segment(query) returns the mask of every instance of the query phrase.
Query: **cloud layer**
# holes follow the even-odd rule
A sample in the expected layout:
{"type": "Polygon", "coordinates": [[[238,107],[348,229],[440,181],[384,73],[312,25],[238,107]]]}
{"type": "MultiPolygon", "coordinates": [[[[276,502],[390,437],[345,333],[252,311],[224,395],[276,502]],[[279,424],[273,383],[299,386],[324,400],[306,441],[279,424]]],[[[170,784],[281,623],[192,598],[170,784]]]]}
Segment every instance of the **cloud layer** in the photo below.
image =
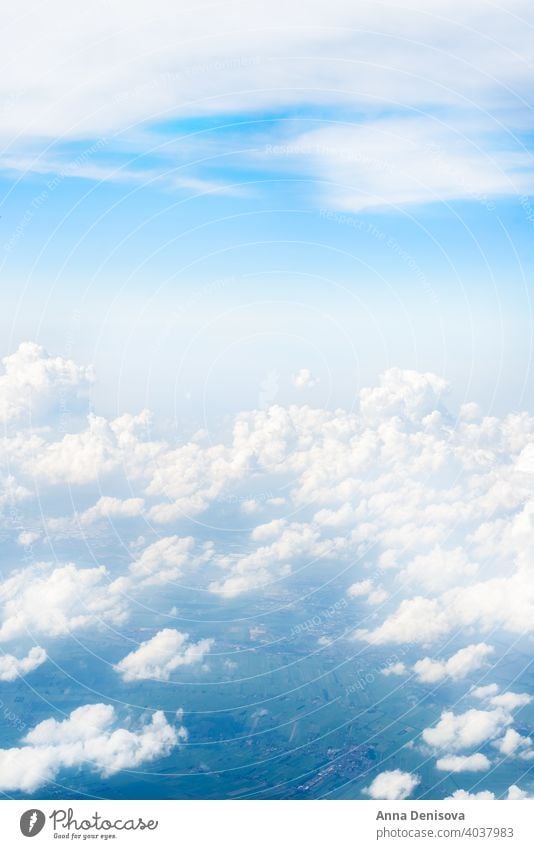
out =
{"type": "MultiPolygon", "coordinates": [[[[354,619],[350,640],[377,645],[408,644],[413,654],[384,668],[384,673],[408,676],[427,686],[467,682],[467,706],[445,709],[421,734],[422,751],[430,752],[440,773],[483,772],[506,757],[526,762],[534,758],[531,737],[515,724],[515,714],[530,704],[530,696],[472,680],[495,657],[494,634],[531,634],[534,624],[533,530],[534,526],[533,467],[534,419],[525,413],[486,418],[469,402],[456,413],[447,407],[448,384],[438,375],[391,368],[375,385],[360,390],[358,407],[351,411],[276,405],[236,415],[225,438],[208,438],[200,431],[184,443],[153,437],[149,411],[110,420],[91,414],[66,421],[61,398],[78,399],[87,388],[89,371],[25,345],[9,359],[9,384],[23,385],[29,356],[32,376],[30,400],[21,413],[19,397],[4,406],[8,427],[0,444],[0,457],[10,464],[5,478],[3,530],[13,536],[15,556],[0,582],[0,641],[6,645],[0,676],[6,682],[29,673],[46,659],[47,641],[83,630],[122,626],[150,593],[177,592],[182,581],[206,593],[223,606],[238,596],[290,592],[292,576],[318,567],[326,579],[343,572],[345,613],[354,619]],[[91,546],[106,529],[120,533],[120,555],[111,554],[104,563],[38,561],[34,554],[46,543],[78,536],[91,546]],[[79,497],[82,507],[56,514],[66,486],[74,505],[79,497]],[[229,528],[229,534],[209,532],[218,522],[229,528]],[[232,535],[233,522],[239,527],[239,545],[232,535]],[[46,515],[49,502],[55,506],[54,515],[46,515]],[[26,641],[25,650],[9,645],[26,641]]],[[[154,628],[151,637],[116,663],[116,671],[129,684],[149,679],[167,682],[180,667],[202,666],[214,642],[209,634],[195,640],[182,630],[154,628]]],[[[101,764],[77,741],[75,755],[54,744],[54,757],[36,752],[41,776],[55,775],[60,766],[88,764],[104,773],[121,760],[107,762],[107,741],[121,735],[107,709],[99,708],[97,719],[101,764]],[[107,726],[98,725],[105,712],[107,726]]],[[[397,769],[377,777],[367,789],[373,798],[405,798],[415,788],[418,778],[397,769]]],[[[13,763],[14,787],[26,788],[16,765],[30,759],[39,734],[35,728],[20,749],[4,750],[4,763],[13,763]]],[[[174,733],[162,719],[153,731],[155,752],[165,751],[174,733]]],[[[139,745],[128,736],[126,763],[136,763],[131,750],[139,745]]],[[[133,734],[143,751],[146,727],[133,734]]],[[[332,644],[327,638],[318,644],[325,651],[332,644]]]]}
{"type": "MultiPolygon", "coordinates": [[[[534,419],[520,412],[501,418],[483,417],[468,403],[455,416],[446,409],[447,384],[436,375],[391,369],[382,376],[378,386],[361,389],[358,412],[330,411],[303,406],[274,407],[237,414],[229,441],[205,443],[202,436],[178,446],[150,438],[150,414],[126,415],[112,421],[90,414],[85,426],[56,438],[53,418],[46,432],[20,429],[3,439],[0,454],[11,459],[8,498],[31,506],[30,484],[36,480],[41,496],[59,486],[99,485],[101,497],[79,514],[45,520],[42,534],[64,533],[71,526],[88,535],[100,522],[126,522],[146,518],[157,527],[186,522],[228,503],[228,493],[242,490],[253,477],[259,487],[263,477],[285,494],[256,505],[257,523],[237,553],[214,541],[164,532],[142,545],[132,539],[132,560],[118,581],[111,581],[104,566],[82,569],[74,565],[32,566],[7,578],[0,587],[3,610],[0,633],[3,640],[24,632],[39,593],[48,594],[46,621],[33,627],[57,634],[84,623],[92,616],[118,622],[124,613],[122,594],[142,585],[164,585],[210,567],[209,591],[228,598],[278,583],[308,562],[359,562],[360,579],[351,585],[350,594],[378,610],[373,627],[357,631],[354,636],[376,644],[405,643],[429,645],[463,628],[481,636],[496,628],[515,633],[530,632],[534,621],[534,585],[531,554],[534,511],[529,453],[534,436],[534,419]],[[123,476],[127,498],[105,490],[123,476]],[[53,601],[56,594],[61,594],[61,610],[53,601]],[[286,517],[300,510],[300,518],[286,517]]],[[[447,661],[421,660],[415,671],[422,678],[459,678],[476,668],[490,649],[485,642],[474,642],[447,661]]],[[[84,369],[53,359],[55,380],[39,393],[41,408],[52,410],[62,391],[65,372],[85,384],[84,369]]],[[[32,369],[46,372],[49,356],[32,350],[32,369]]],[[[24,372],[19,351],[14,360],[24,372]]],[[[252,494],[235,503],[251,503],[252,494]]]]}

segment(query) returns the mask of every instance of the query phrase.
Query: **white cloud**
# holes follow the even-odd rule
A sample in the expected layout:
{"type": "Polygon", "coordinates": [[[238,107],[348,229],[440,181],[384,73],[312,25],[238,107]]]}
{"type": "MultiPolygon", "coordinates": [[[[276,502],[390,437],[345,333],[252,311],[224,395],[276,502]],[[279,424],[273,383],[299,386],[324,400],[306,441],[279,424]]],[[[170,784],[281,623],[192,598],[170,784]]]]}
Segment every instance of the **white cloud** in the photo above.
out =
{"type": "Polygon", "coordinates": [[[78,629],[104,622],[120,624],[126,616],[126,604],[116,583],[110,581],[105,566],[83,569],[70,564],[53,568],[50,564],[38,564],[16,572],[0,584],[0,642],[35,634],[61,636],[78,629]]]}
{"type": "Polygon", "coordinates": [[[13,681],[28,674],[41,665],[46,661],[47,657],[46,651],[40,647],[36,646],[31,648],[26,657],[20,659],[10,654],[4,654],[0,656],[0,681],[8,682],[13,681]]]}
{"type": "Polygon", "coordinates": [[[299,390],[309,389],[315,387],[319,382],[318,378],[314,377],[311,371],[307,368],[301,368],[293,377],[293,385],[299,390]]]}
{"type": "Polygon", "coordinates": [[[0,478],[0,510],[9,510],[30,499],[32,495],[31,491],[26,487],[17,482],[16,478],[12,475],[7,475],[4,477],[0,478]]]}
{"type": "Polygon", "coordinates": [[[499,692],[499,688],[497,684],[493,683],[488,685],[480,686],[474,688],[470,691],[472,696],[476,698],[481,700],[485,700],[492,696],[496,695],[499,692]]]}
{"type": "Polygon", "coordinates": [[[361,636],[374,643],[402,642],[429,643],[446,635],[456,628],[476,628],[484,633],[497,627],[515,633],[530,632],[534,622],[534,573],[519,568],[508,577],[493,578],[464,587],[448,591],[436,600],[419,596],[402,601],[396,612],[374,631],[362,633],[361,636]]]}
{"type": "Polygon", "coordinates": [[[354,583],[347,589],[347,594],[352,597],[358,597],[367,596],[373,589],[373,583],[370,579],[366,579],[366,580],[354,583]]]}
{"type": "Polygon", "coordinates": [[[134,498],[122,499],[110,496],[101,496],[93,506],[80,513],[75,512],[71,517],[50,518],[46,520],[46,529],[48,534],[57,535],[75,535],[80,532],[85,536],[88,528],[106,519],[110,521],[142,516],[144,508],[144,500],[140,498],[134,498]]]}
{"type": "Polygon", "coordinates": [[[256,526],[251,533],[250,536],[253,541],[263,542],[263,541],[275,538],[287,527],[287,522],[283,519],[276,519],[266,523],[256,526]]]}
{"type": "Polygon", "coordinates": [[[456,751],[475,747],[495,738],[513,721],[510,714],[500,708],[490,711],[471,709],[462,714],[455,714],[451,711],[443,711],[437,725],[423,730],[422,737],[425,742],[434,748],[456,751]]]}
{"type": "Polygon", "coordinates": [[[230,573],[221,581],[215,581],[210,584],[211,591],[228,598],[268,585],[278,578],[289,575],[292,570],[292,561],[303,556],[320,557],[323,553],[320,545],[318,532],[308,525],[295,523],[286,526],[285,522],[277,539],[267,545],[262,545],[249,554],[234,559],[224,557],[220,563],[230,573]]]}
{"type": "Polygon", "coordinates": [[[38,8],[31,24],[19,22],[8,3],[9,36],[4,36],[2,51],[10,68],[10,88],[4,83],[7,102],[5,131],[81,137],[120,129],[164,109],[174,116],[264,108],[285,104],[323,102],[328,88],[328,103],[337,91],[337,101],[368,107],[374,103],[395,102],[418,104],[461,102],[466,83],[465,66],[470,63],[469,93],[489,107],[492,93],[502,85],[528,86],[528,35],[529,8],[518,0],[486,17],[484,4],[476,0],[467,9],[456,0],[393,6],[386,17],[374,6],[353,5],[337,0],[329,8],[331,27],[324,30],[321,3],[294,3],[288,8],[276,0],[268,13],[256,0],[243,9],[219,3],[211,4],[209,19],[179,17],[176,8],[166,0],[156,1],[148,25],[142,4],[132,3],[129,28],[125,31],[119,12],[97,4],[97,20],[80,20],[64,0],[55,0],[47,16],[38,8]],[[294,87],[280,91],[279,80],[297,78],[308,79],[306,93],[294,87]],[[49,68],[49,75],[31,76],[23,59],[32,54],[36,67],[49,68]],[[96,80],[80,57],[90,53],[102,73],[96,80]],[[101,41],[98,21],[106,11],[110,44],[101,41]],[[69,36],[53,28],[50,20],[63,18],[69,36]],[[179,49],[165,37],[179,26],[179,49]],[[116,75],[116,55],[121,55],[124,73],[116,75]],[[141,36],[147,49],[140,56],[138,46],[141,36]],[[338,54],[343,57],[343,62],[324,61],[338,54]],[[269,30],[273,20],[284,24],[269,30]],[[514,46],[510,53],[498,44],[514,46]],[[500,75],[494,80],[497,60],[500,75]],[[276,54],[275,67],[268,59],[276,54]]]}
{"type": "Polygon", "coordinates": [[[509,756],[514,755],[518,750],[532,746],[532,739],[521,735],[512,728],[508,728],[503,738],[495,742],[495,745],[502,755],[509,756]]]}
{"type": "Polygon", "coordinates": [[[406,674],[407,669],[404,663],[400,662],[397,662],[389,666],[388,666],[381,671],[384,676],[389,676],[393,675],[396,676],[400,676],[406,674]]]}
{"type": "Polygon", "coordinates": [[[327,202],[332,208],[356,212],[367,208],[448,201],[460,198],[487,201],[488,198],[530,193],[534,183],[528,151],[514,151],[515,145],[510,139],[508,150],[499,150],[495,143],[495,135],[476,135],[477,141],[473,142],[473,131],[458,118],[447,124],[427,114],[371,120],[357,124],[320,127],[297,137],[292,143],[295,156],[329,184],[327,202]]]}
{"type": "Polygon", "coordinates": [[[67,433],[61,440],[43,444],[26,462],[23,468],[27,473],[31,472],[44,483],[80,485],[91,483],[117,469],[121,463],[121,454],[112,424],[105,419],[91,414],[88,418],[88,427],[79,433],[67,433]]]}
{"type": "MultiPolygon", "coordinates": [[[[0,83],[0,99],[5,105],[2,124],[5,169],[46,171],[51,168],[96,179],[137,177],[131,166],[118,173],[105,162],[108,147],[114,165],[120,138],[130,161],[132,142],[152,152],[156,147],[149,126],[165,120],[217,114],[237,114],[295,107],[309,111],[336,104],[361,118],[359,124],[320,127],[312,132],[296,132],[292,125],[258,145],[257,127],[249,146],[255,150],[254,161],[272,170],[274,160],[332,183],[327,200],[338,208],[359,209],[365,205],[417,202],[442,198],[515,194],[527,185],[530,163],[512,131],[531,127],[529,108],[532,79],[528,38],[533,12],[523,0],[512,0],[488,16],[483,0],[473,0],[468,5],[452,0],[392,4],[386,16],[380,6],[335,0],[329,6],[329,27],[324,27],[324,6],[317,0],[287,4],[274,0],[268,9],[257,0],[243,6],[211,2],[208,15],[184,15],[168,0],[154,0],[149,22],[142,2],[130,3],[127,29],[119,10],[99,0],[92,19],[80,17],[65,0],[57,0],[34,10],[31,23],[17,16],[13,1],[6,6],[7,28],[0,42],[8,73],[0,83]],[[88,140],[85,151],[61,170],[55,154],[42,155],[48,139],[88,140]],[[466,119],[466,102],[476,103],[476,119],[466,119]],[[380,118],[385,105],[394,118],[380,118]],[[106,38],[102,38],[102,19],[106,20],[106,38]],[[59,19],[66,24],[59,30],[53,23],[59,19]],[[169,31],[178,33],[178,40],[168,38],[169,31]],[[92,161],[100,147],[99,162],[92,161]]],[[[206,182],[194,171],[180,171],[173,182],[201,190],[219,189],[219,180],[206,182]]],[[[186,163],[192,156],[192,141],[171,144],[165,164],[174,163],[182,148],[186,163]]],[[[143,168],[136,179],[152,178],[143,168]]]]}
{"type": "Polygon", "coordinates": [[[495,799],[495,794],[491,791],[481,791],[473,793],[460,789],[455,791],[454,791],[452,795],[445,798],[458,801],[471,800],[489,801],[495,799]]]}
{"type": "MultiPolygon", "coordinates": [[[[493,800],[496,798],[494,793],[491,791],[481,791],[474,793],[460,789],[453,793],[451,797],[446,797],[447,799],[464,800],[493,800]]],[[[520,800],[534,798],[523,791],[516,785],[512,785],[508,788],[507,795],[507,800],[520,800]]]]}
{"type": "Polygon", "coordinates": [[[519,707],[522,707],[528,704],[532,701],[532,697],[524,693],[520,694],[512,692],[508,692],[493,696],[489,700],[492,705],[497,707],[501,707],[508,711],[511,711],[519,707]]]}
{"type": "Polygon", "coordinates": [[[202,663],[206,654],[210,651],[214,641],[210,639],[204,639],[196,643],[189,642],[189,634],[166,628],[160,631],[152,638],[140,644],[139,648],[124,657],[115,667],[125,681],[130,681],[148,679],[167,681],[173,672],[180,667],[202,663]]]}
{"type": "Polygon", "coordinates": [[[447,756],[440,758],[436,761],[436,768],[441,771],[445,771],[453,773],[468,771],[476,772],[489,770],[491,763],[485,755],[477,753],[467,756],[461,756],[457,755],[447,756]]]}
{"type": "Polygon", "coordinates": [[[371,423],[377,423],[398,416],[412,423],[419,422],[428,415],[443,408],[443,398],[449,393],[448,384],[444,379],[431,373],[421,373],[411,370],[404,370],[397,368],[390,368],[380,377],[378,387],[363,388],[360,393],[360,407],[362,418],[371,423]]]}
{"type": "Polygon", "coordinates": [[[85,401],[93,379],[92,369],[77,366],[72,360],[49,356],[43,348],[35,343],[25,342],[12,354],[3,358],[4,374],[0,375],[0,422],[7,423],[23,419],[26,424],[40,425],[50,414],[62,411],[74,413],[80,411],[80,402],[85,401]]]}
{"type": "Polygon", "coordinates": [[[102,519],[114,519],[138,517],[142,514],[144,503],[143,498],[132,498],[124,499],[108,496],[101,496],[95,504],[82,513],[79,517],[80,524],[84,526],[88,526],[102,519]]]}
{"type": "Polygon", "coordinates": [[[472,672],[480,668],[495,649],[484,643],[470,645],[460,650],[446,661],[435,660],[428,657],[416,662],[413,669],[420,681],[427,683],[436,683],[448,678],[455,680],[463,679],[472,672]]]}
{"type": "Polygon", "coordinates": [[[31,546],[35,542],[40,538],[39,533],[30,531],[23,531],[18,535],[17,539],[17,543],[22,546],[27,547],[31,546]]]}
{"type": "Polygon", "coordinates": [[[385,589],[380,587],[370,593],[367,598],[368,603],[375,606],[380,605],[389,597],[389,593],[385,589]]]}
{"type": "Polygon", "coordinates": [[[145,548],[140,555],[130,566],[130,571],[135,580],[148,584],[161,584],[177,580],[183,573],[186,566],[193,561],[192,553],[195,542],[192,537],[180,537],[175,535],[168,537],[163,537],[145,548]]]}
{"type": "Polygon", "coordinates": [[[106,704],[92,704],[79,707],[71,712],[67,718],[61,721],[51,718],[43,721],[25,736],[22,746],[8,749],[0,749],[0,791],[32,793],[48,782],[54,780],[62,770],[82,767],[93,769],[103,777],[112,775],[123,769],[134,769],[145,763],[168,755],[185,735],[185,728],[177,729],[168,724],[162,711],[156,711],[149,722],[134,730],[117,725],[116,709],[106,704]]]}
{"type": "Polygon", "coordinates": [[[530,795],[526,792],[522,790],[516,785],[511,785],[508,790],[507,798],[510,800],[520,800],[533,799],[534,796],[530,795]]]}
{"type": "Polygon", "coordinates": [[[407,583],[412,583],[420,589],[424,589],[433,594],[437,593],[464,582],[466,578],[475,575],[478,570],[478,565],[470,562],[464,550],[459,547],[450,551],[436,545],[431,552],[417,555],[400,574],[401,580],[407,583]]]}
{"type": "MultiPolygon", "coordinates": [[[[15,460],[22,473],[38,481],[41,488],[47,485],[68,484],[73,486],[94,483],[110,473],[122,470],[128,480],[149,475],[155,459],[164,447],[164,443],[152,442],[146,439],[151,415],[145,410],[136,416],[124,415],[112,421],[90,413],[85,429],[66,433],[59,439],[54,439],[58,432],[53,430],[49,433],[41,431],[37,436],[22,432],[4,447],[15,460]]],[[[56,392],[58,403],[62,400],[56,392]]]]}
{"type": "Polygon", "coordinates": [[[444,750],[448,754],[440,756],[436,765],[438,769],[451,772],[460,772],[465,770],[480,771],[490,768],[490,760],[479,752],[464,756],[448,753],[477,748],[490,742],[506,757],[515,755],[527,760],[530,756],[532,739],[521,735],[510,727],[513,721],[512,712],[528,703],[531,699],[524,694],[518,694],[510,692],[500,695],[495,695],[495,684],[471,690],[471,695],[482,699],[492,706],[491,710],[471,709],[461,714],[456,714],[452,711],[443,711],[437,725],[423,729],[422,739],[436,751],[444,750]]]}
{"type": "Polygon", "coordinates": [[[370,786],[364,789],[365,793],[374,799],[395,800],[399,800],[406,799],[420,782],[419,776],[396,769],[396,770],[382,772],[374,779],[370,786]]]}
{"type": "Polygon", "coordinates": [[[440,611],[438,604],[435,600],[419,596],[411,599],[402,601],[395,613],[385,620],[383,624],[371,632],[363,630],[355,634],[373,643],[382,644],[393,642],[421,643],[426,644],[442,637],[447,633],[450,627],[449,621],[445,612],[440,611]]]}

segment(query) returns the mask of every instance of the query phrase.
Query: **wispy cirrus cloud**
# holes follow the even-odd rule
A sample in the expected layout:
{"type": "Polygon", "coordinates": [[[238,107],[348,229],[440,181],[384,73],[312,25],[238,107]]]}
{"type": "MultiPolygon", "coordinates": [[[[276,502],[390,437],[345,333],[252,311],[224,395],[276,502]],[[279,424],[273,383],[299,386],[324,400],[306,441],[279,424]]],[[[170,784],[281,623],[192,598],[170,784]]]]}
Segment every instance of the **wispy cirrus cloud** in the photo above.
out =
{"type": "Polygon", "coordinates": [[[528,56],[534,19],[530,4],[517,0],[487,14],[487,5],[480,0],[467,4],[452,0],[409,3],[350,3],[338,0],[329,5],[328,26],[324,26],[324,7],[321,2],[265,5],[211,2],[206,15],[180,10],[168,0],[156,0],[148,16],[142,3],[130,3],[127,19],[104,0],[96,4],[94,17],[82,17],[64,0],[55,0],[23,17],[9,2],[0,44],[7,70],[0,81],[4,151],[0,167],[40,173],[64,172],[70,154],[57,158],[60,145],[105,138],[106,146],[79,161],[74,150],[71,175],[88,179],[135,182],[208,193],[240,194],[231,171],[253,162],[266,172],[278,169],[320,180],[323,200],[334,208],[349,210],[444,200],[507,196],[532,190],[531,168],[522,140],[532,127],[531,109],[534,72],[528,56]],[[212,116],[240,116],[230,137],[216,124],[200,136],[201,121],[212,116]],[[283,161],[273,156],[273,145],[293,150],[283,161]],[[299,119],[289,131],[286,117],[297,107],[299,119]],[[270,131],[257,122],[263,113],[270,115],[270,131]],[[136,160],[149,153],[153,164],[147,167],[136,160]],[[343,124],[332,112],[333,106],[343,110],[343,124]],[[163,147],[174,139],[174,155],[163,147]]]}
{"type": "Polygon", "coordinates": [[[508,196],[529,195],[534,189],[534,177],[530,150],[517,139],[506,135],[499,127],[486,120],[477,128],[465,126],[465,116],[453,112],[444,117],[429,113],[327,126],[295,137],[286,144],[272,145],[268,150],[274,158],[321,180],[324,204],[334,209],[356,212],[364,209],[388,207],[393,209],[411,204],[427,204],[460,200],[470,200],[490,205],[493,200],[508,196]]]}

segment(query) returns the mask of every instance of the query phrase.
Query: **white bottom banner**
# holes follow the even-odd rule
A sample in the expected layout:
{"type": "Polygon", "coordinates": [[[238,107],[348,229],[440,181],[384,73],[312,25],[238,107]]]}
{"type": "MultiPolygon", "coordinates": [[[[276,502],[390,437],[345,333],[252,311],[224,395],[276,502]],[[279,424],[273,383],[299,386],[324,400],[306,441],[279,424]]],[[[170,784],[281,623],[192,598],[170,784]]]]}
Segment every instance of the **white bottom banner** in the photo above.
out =
{"type": "Polygon", "coordinates": [[[533,825],[534,801],[396,802],[348,801],[81,801],[72,802],[40,801],[32,803],[6,800],[0,803],[1,847],[29,846],[28,840],[35,838],[35,847],[61,846],[65,844],[157,847],[161,849],[182,846],[192,849],[227,847],[234,849],[285,849],[293,845],[310,849],[389,847],[430,849],[434,847],[519,847],[523,849],[534,847],[533,825]]]}

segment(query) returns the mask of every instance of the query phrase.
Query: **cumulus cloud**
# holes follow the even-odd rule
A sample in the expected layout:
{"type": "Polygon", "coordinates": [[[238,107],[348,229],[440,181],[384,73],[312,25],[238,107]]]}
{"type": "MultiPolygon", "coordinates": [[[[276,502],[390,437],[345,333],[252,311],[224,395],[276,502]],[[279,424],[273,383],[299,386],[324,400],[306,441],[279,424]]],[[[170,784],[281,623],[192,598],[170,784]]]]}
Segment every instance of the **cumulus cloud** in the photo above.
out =
{"type": "Polygon", "coordinates": [[[451,711],[444,711],[438,723],[433,727],[425,728],[422,733],[423,740],[435,749],[448,749],[454,751],[476,747],[499,736],[512,721],[511,715],[502,709],[497,709],[489,711],[475,709],[471,709],[461,714],[455,714],[451,711]]]}
{"type": "Polygon", "coordinates": [[[142,439],[142,433],[148,422],[146,411],[138,416],[123,416],[111,421],[91,413],[87,419],[87,427],[79,432],[67,433],[59,440],[46,441],[42,439],[33,446],[29,456],[23,458],[22,471],[33,475],[43,484],[60,484],[81,485],[95,482],[120,469],[133,478],[148,471],[151,461],[161,448],[160,444],[147,442],[142,439]]]}
{"type": "Polygon", "coordinates": [[[217,594],[229,598],[264,586],[276,579],[290,574],[293,560],[302,556],[321,557],[324,552],[317,531],[305,524],[295,523],[288,525],[284,524],[278,538],[266,545],[259,546],[249,554],[235,559],[224,557],[218,561],[220,566],[228,570],[228,575],[221,581],[215,581],[210,584],[210,589],[217,594]]]}
{"type": "Polygon", "coordinates": [[[485,771],[490,768],[491,763],[485,755],[478,753],[466,756],[454,755],[439,758],[436,762],[436,768],[441,771],[446,771],[452,773],[468,771],[474,772],[485,771]]]}
{"type": "Polygon", "coordinates": [[[114,519],[138,517],[142,514],[144,503],[143,498],[132,498],[124,499],[108,496],[101,496],[95,504],[82,513],[79,517],[80,524],[84,526],[88,526],[102,519],[114,519]]]}
{"type": "Polygon", "coordinates": [[[251,531],[250,538],[256,542],[261,542],[278,537],[287,526],[287,521],[283,519],[276,519],[266,523],[257,526],[251,531]]]}
{"type": "Polygon", "coordinates": [[[454,680],[462,679],[472,672],[480,668],[486,660],[494,651],[493,647],[483,643],[470,645],[460,650],[446,661],[435,660],[428,657],[416,662],[413,669],[418,679],[425,683],[437,683],[447,678],[454,680]]]}
{"type": "Polygon", "coordinates": [[[142,515],[145,501],[141,498],[131,498],[125,499],[109,496],[101,496],[94,505],[80,513],[75,512],[72,517],[51,518],[46,520],[46,530],[48,534],[57,535],[75,535],[80,532],[85,535],[88,528],[105,520],[111,521],[138,517],[142,515]]]}
{"type": "Polygon", "coordinates": [[[177,579],[182,575],[186,565],[192,561],[192,553],[195,543],[193,537],[181,537],[175,535],[168,537],[164,537],[146,547],[130,566],[130,572],[135,579],[146,584],[163,584],[177,579]]]}
{"type": "Polygon", "coordinates": [[[431,373],[421,373],[411,370],[404,370],[397,368],[390,368],[379,378],[379,386],[361,389],[360,404],[361,414],[366,421],[375,423],[398,416],[410,422],[419,422],[428,415],[443,410],[443,397],[448,394],[449,388],[445,380],[431,373]]]}
{"type": "Polygon", "coordinates": [[[472,696],[476,698],[481,700],[485,700],[495,695],[499,692],[499,688],[497,684],[494,683],[492,684],[474,687],[470,692],[472,696]]]}
{"type": "Polygon", "coordinates": [[[498,695],[492,696],[489,700],[491,704],[497,707],[501,707],[508,711],[511,711],[517,708],[522,707],[528,704],[532,701],[532,697],[525,693],[515,693],[510,691],[498,695]]]}
{"type": "Polygon", "coordinates": [[[26,657],[20,659],[10,654],[5,654],[0,656],[0,681],[10,682],[26,675],[41,665],[46,661],[47,657],[46,651],[38,645],[31,648],[26,657]]]}
{"type": "Polygon", "coordinates": [[[470,562],[466,552],[460,547],[451,550],[436,546],[428,553],[417,555],[400,573],[401,580],[407,584],[412,584],[433,594],[447,589],[475,574],[478,570],[478,564],[470,562]]]}
{"type": "Polygon", "coordinates": [[[206,654],[210,651],[214,641],[210,639],[204,639],[195,643],[189,641],[189,635],[174,629],[163,629],[152,638],[140,644],[139,648],[124,657],[115,667],[125,681],[130,681],[148,679],[167,681],[173,672],[180,667],[203,663],[206,654]]]}
{"type": "Polygon", "coordinates": [[[534,798],[534,796],[530,795],[525,791],[521,790],[517,785],[511,785],[508,790],[507,798],[510,800],[523,800],[530,799],[534,798]]]}
{"type": "MultiPolygon", "coordinates": [[[[513,720],[512,712],[523,707],[532,701],[530,696],[509,691],[499,694],[497,685],[488,685],[471,689],[471,695],[487,703],[488,709],[471,709],[461,714],[456,714],[452,711],[443,711],[439,721],[435,726],[423,729],[422,740],[436,750],[446,750],[457,752],[466,749],[471,749],[490,742],[505,757],[517,756],[526,760],[534,756],[531,738],[523,736],[511,727],[513,720]]],[[[483,756],[478,753],[467,757],[451,755],[440,757],[436,768],[453,772],[465,769],[485,769],[486,759],[482,761],[483,756]]]]}
{"type": "Polygon", "coordinates": [[[31,342],[25,342],[12,354],[2,359],[4,372],[0,377],[0,422],[9,423],[23,419],[35,425],[42,424],[50,414],[61,410],[73,412],[80,412],[80,402],[86,398],[93,380],[92,370],[77,365],[71,360],[51,356],[40,346],[31,342]]]}
{"type": "Polygon", "coordinates": [[[348,588],[347,592],[349,596],[353,597],[357,597],[368,596],[372,592],[373,588],[373,583],[371,579],[366,579],[366,580],[354,583],[348,588]]]}
{"type": "Polygon", "coordinates": [[[396,612],[386,619],[384,623],[373,631],[369,632],[363,629],[357,632],[356,636],[377,644],[398,643],[430,643],[446,634],[450,627],[446,612],[441,612],[435,600],[419,596],[411,599],[402,601],[396,612]]]}
{"type": "Polygon", "coordinates": [[[159,454],[157,464],[150,476],[146,491],[149,496],[159,499],[164,496],[165,501],[156,503],[149,512],[149,517],[158,523],[163,524],[201,513],[230,486],[234,485],[243,479],[250,470],[250,464],[254,454],[253,450],[238,450],[237,437],[231,447],[219,444],[204,446],[191,442],[177,448],[168,448],[159,454]]]}
{"type": "Polygon", "coordinates": [[[5,792],[18,792],[33,793],[41,786],[53,780],[64,770],[83,767],[93,769],[103,777],[110,776],[123,769],[134,769],[145,763],[167,756],[187,734],[184,728],[176,728],[168,724],[163,711],[155,711],[150,721],[135,730],[118,725],[115,708],[107,704],[91,704],[75,708],[65,720],[48,719],[41,722],[24,737],[21,746],[0,750],[0,791],[5,792]]]}
{"type": "Polygon", "coordinates": [[[398,608],[381,626],[370,632],[361,631],[360,636],[374,643],[409,642],[427,644],[445,636],[454,629],[472,627],[484,633],[495,628],[500,628],[513,633],[530,632],[534,619],[534,581],[531,573],[519,570],[508,577],[498,577],[446,592],[438,600],[418,596],[402,601],[398,608]]]}
{"type": "Polygon", "coordinates": [[[40,538],[40,534],[36,532],[32,531],[23,531],[18,535],[17,539],[17,543],[22,546],[29,547],[40,538]]]}
{"type": "Polygon", "coordinates": [[[406,665],[402,662],[396,662],[386,667],[382,670],[382,674],[387,677],[390,676],[400,676],[406,674],[407,670],[406,665]]]}
{"type": "Polygon", "coordinates": [[[0,510],[4,510],[11,507],[12,508],[27,500],[31,497],[32,493],[27,487],[20,484],[13,475],[7,475],[0,477],[0,510]]]}
{"type": "Polygon", "coordinates": [[[382,587],[379,587],[371,592],[368,596],[367,600],[370,605],[381,605],[389,597],[389,593],[382,587]]]}
{"type": "MultiPolygon", "coordinates": [[[[492,791],[481,791],[473,793],[460,789],[459,789],[446,799],[463,800],[494,800],[496,797],[492,791]]],[[[521,789],[516,785],[511,785],[508,789],[506,798],[509,800],[521,800],[534,798],[521,789]]]]}
{"type": "Polygon", "coordinates": [[[362,791],[374,799],[387,800],[397,800],[406,799],[420,782],[419,776],[396,769],[395,770],[382,772],[373,780],[369,787],[366,788],[362,791]]]}
{"type": "MultiPolygon", "coordinates": [[[[179,577],[186,565],[197,565],[211,556],[211,544],[205,544],[193,555],[194,539],[175,536],[163,538],[141,550],[128,569],[114,578],[105,565],[88,568],[81,568],[72,563],[55,566],[50,563],[40,563],[14,571],[0,585],[0,643],[31,635],[55,637],[102,624],[121,625],[128,618],[131,606],[131,597],[148,587],[164,584],[179,577]]],[[[137,504],[129,505],[120,501],[117,512],[122,516],[137,512],[137,504]]]]}
{"type": "Polygon", "coordinates": [[[495,794],[491,791],[481,791],[473,793],[460,789],[455,791],[451,796],[446,797],[446,799],[456,800],[460,801],[467,800],[472,800],[489,801],[495,799],[495,794]]]}
{"type": "Polygon", "coordinates": [[[0,642],[7,641],[33,634],[52,636],[61,636],[78,629],[103,622],[118,624],[124,621],[127,609],[118,584],[110,580],[106,567],[78,568],[73,564],[55,567],[49,564],[38,564],[17,571],[0,584],[0,642]]]}
{"type": "Polygon", "coordinates": [[[293,377],[293,384],[298,390],[309,389],[315,387],[319,381],[318,378],[314,377],[311,371],[307,368],[301,368],[293,377]]]}
{"type": "Polygon", "coordinates": [[[528,748],[532,745],[532,738],[520,735],[514,728],[509,728],[502,739],[496,741],[494,745],[497,747],[500,753],[507,757],[513,755],[521,749],[528,748]]]}

